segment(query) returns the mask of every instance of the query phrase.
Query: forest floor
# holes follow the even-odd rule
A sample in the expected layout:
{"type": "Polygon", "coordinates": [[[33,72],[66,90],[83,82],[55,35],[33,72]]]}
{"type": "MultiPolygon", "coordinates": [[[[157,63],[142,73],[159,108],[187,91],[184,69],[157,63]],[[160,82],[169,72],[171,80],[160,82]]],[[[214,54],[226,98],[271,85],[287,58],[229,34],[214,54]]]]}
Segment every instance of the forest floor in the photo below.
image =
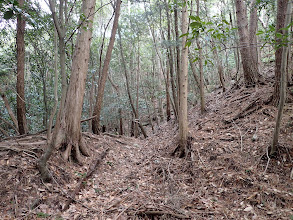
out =
{"type": "Polygon", "coordinates": [[[57,219],[200,219],[293,219],[293,192],[291,172],[293,155],[293,103],[286,104],[280,135],[280,147],[277,157],[267,158],[267,150],[270,145],[277,111],[275,107],[265,104],[272,93],[272,87],[267,85],[256,88],[231,88],[224,93],[217,89],[207,97],[207,112],[201,116],[198,105],[189,110],[189,127],[191,137],[190,152],[186,158],[171,157],[171,152],[176,148],[178,127],[174,121],[165,122],[156,128],[156,132],[146,139],[137,139],[128,137],[110,136],[106,134],[97,136],[89,133],[82,134],[91,150],[92,157],[85,158],[84,167],[73,163],[65,163],[58,152],[55,152],[49,163],[49,168],[54,180],[50,183],[43,183],[36,168],[36,161],[46,147],[46,135],[34,135],[10,139],[0,142],[0,219],[36,219],[40,218],[57,219]],[[93,163],[106,149],[110,149],[94,170],[94,174],[84,181],[83,180],[93,163]],[[74,197],[67,210],[61,211],[81,181],[81,189],[74,197]]]}

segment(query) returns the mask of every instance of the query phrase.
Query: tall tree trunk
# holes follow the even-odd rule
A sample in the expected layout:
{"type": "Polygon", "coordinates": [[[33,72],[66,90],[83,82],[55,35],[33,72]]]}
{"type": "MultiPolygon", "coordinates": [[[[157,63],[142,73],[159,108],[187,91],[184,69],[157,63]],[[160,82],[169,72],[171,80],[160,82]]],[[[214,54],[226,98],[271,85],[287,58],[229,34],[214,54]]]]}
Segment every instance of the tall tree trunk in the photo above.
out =
{"type": "MultiPolygon", "coordinates": [[[[140,49],[139,44],[139,38],[138,40],[137,57],[137,63],[136,80],[136,110],[137,114],[140,114],[139,113],[139,82],[140,66],[140,54],[139,47],[140,49]]],[[[138,124],[137,120],[138,120],[139,115],[137,115],[137,118],[135,119],[134,130],[134,134],[135,138],[137,138],[139,134],[138,124]]]]}
{"type": "Polygon", "coordinates": [[[170,73],[170,69],[168,65],[168,63],[166,63],[167,67],[166,70],[167,68],[166,75],[166,112],[167,120],[168,122],[171,118],[171,112],[170,97],[170,88],[169,90],[170,84],[170,79],[169,75],[170,73]]]}
{"type": "Polygon", "coordinates": [[[249,22],[250,22],[249,27],[249,38],[250,44],[251,56],[254,61],[257,61],[258,59],[257,42],[257,34],[256,36],[257,28],[257,24],[258,20],[257,15],[257,7],[256,0],[252,0],[251,5],[250,13],[250,17],[249,22]]]}
{"type": "MultiPolygon", "coordinates": [[[[203,60],[202,49],[200,43],[198,35],[196,38],[196,42],[199,53],[199,64],[200,82],[200,99],[201,109],[201,113],[202,115],[205,111],[205,103],[204,86],[204,82],[203,65],[203,60]]],[[[197,16],[199,16],[199,12],[200,8],[199,0],[197,0],[197,16]]]]}
{"type": "Polygon", "coordinates": [[[51,113],[48,124],[47,137],[47,143],[49,144],[51,141],[51,133],[53,121],[55,115],[57,110],[58,100],[58,65],[57,61],[58,53],[57,33],[57,31],[55,27],[54,36],[54,75],[54,106],[51,113]]]}
{"type": "Polygon", "coordinates": [[[80,163],[82,162],[81,153],[87,156],[89,155],[81,134],[81,124],[80,124],[85,86],[85,84],[88,68],[90,45],[92,36],[92,30],[95,7],[96,0],[83,0],[82,5],[82,12],[89,22],[85,22],[81,19],[80,31],[77,37],[75,49],[72,62],[70,81],[63,109],[61,105],[60,111],[54,130],[52,139],[46,151],[39,160],[38,165],[42,178],[47,181],[51,179],[47,169],[46,164],[52,153],[55,148],[60,148],[61,146],[67,146],[62,156],[67,161],[69,158],[73,149],[75,151],[74,155],[76,160],[80,163]]]}
{"type": "Polygon", "coordinates": [[[57,18],[56,9],[56,0],[49,0],[49,4],[52,15],[53,21],[58,34],[59,44],[60,65],[61,85],[61,96],[60,109],[63,109],[65,101],[68,83],[67,84],[66,63],[66,56],[65,39],[67,22],[64,21],[68,19],[65,19],[67,11],[67,1],[61,0],[60,0],[59,7],[59,18],[57,18]]]}
{"type": "MultiPolygon", "coordinates": [[[[287,72],[286,74],[287,68],[288,49],[288,45],[282,47],[282,51],[281,68],[281,73],[280,92],[279,97],[280,97],[279,101],[278,112],[276,119],[276,123],[273,136],[273,140],[270,155],[274,154],[277,148],[280,130],[281,121],[283,113],[283,111],[285,103],[287,86],[287,72]]],[[[284,27],[288,26],[291,21],[292,5],[292,1],[288,1],[287,4],[286,16],[284,23],[284,27]]],[[[286,35],[288,34],[288,30],[284,29],[284,34],[286,35]]]]}
{"type": "MultiPolygon", "coordinates": [[[[129,100],[133,113],[135,118],[138,119],[138,114],[136,111],[133,101],[130,91],[129,81],[127,72],[126,65],[123,53],[122,42],[121,35],[119,27],[118,26],[119,41],[120,51],[122,64],[124,71],[124,75],[126,79],[126,87],[129,100]]],[[[138,124],[141,130],[141,131],[145,138],[147,138],[148,137],[146,132],[143,126],[139,120],[138,120],[138,124]]]]}
{"type": "Polygon", "coordinates": [[[171,24],[169,10],[169,4],[168,6],[167,0],[165,0],[166,9],[167,23],[168,28],[167,39],[168,40],[170,45],[167,52],[168,54],[168,58],[170,70],[170,79],[172,92],[172,96],[174,101],[175,109],[174,108],[174,113],[176,120],[178,117],[178,112],[179,106],[178,101],[177,94],[174,77],[174,72],[175,74],[174,67],[173,56],[173,52],[171,44],[171,24]]]}
{"type": "MultiPolygon", "coordinates": [[[[17,15],[17,34],[16,38],[17,50],[17,83],[16,87],[17,93],[17,116],[19,133],[22,134],[26,134],[28,131],[27,123],[26,118],[25,98],[24,83],[25,61],[25,45],[24,41],[25,27],[25,21],[23,18],[22,14],[17,15]]],[[[20,7],[23,7],[24,3],[24,0],[19,0],[18,2],[20,7]]]]}
{"type": "Polygon", "coordinates": [[[237,0],[235,1],[236,7],[236,12],[237,18],[238,30],[240,41],[240,51],[242,60],[242,64],[244,73],[244,81],[246,86],[251,86],[255,85],[256,81],[256,76],[260,75],[259,74],[257,64],[257,60],[255,61],[252,59],[250,45],[249,41],[248,26],[247,9],[245,4],[247,4],[242,0],[237,0]]]}
{"type": "Polygon", "coordinates": [[[263,81],[263,78],[260,73],[260,62],[261,62],[260,58],[260,54],[258,50],[257,43],[257,34],[256,36],[258,25],[258,17],[257,12],[258,6],[256,0],[253,0],[251,3],[249,26],[249,40],[251,45],[250,47],[252,60],[257,64],[255,64],[257,67],[258,71],[255,76],[257,78],[254,80],[259,81],[263,81]]]}
{"type": "MultiPolygon", "coordinates": [[[[277,106],[279,102],[280,96],[280,89],[281,71],[282,55],[283,47],[279,44],[281,44],[282,39],[276,37],[277,47],[275,54],[275,80],[273,98],[273,105],[277,106]]],[[[277,16],[276,33],[279,33],[284,34],[285,30],[283,30],[284,26],[287,8],[288,2],[288,0],[278,0],[277,7],[277,16]]]]}
{"type": "MultiPolygon", "coordinates": [[[[179,76],[180,80],[179,88],[179,101],[180,99],[179,108],[179,141],[180,151],[181,149],[180,155],[181,157],[187,153],[187,148],[188,126],[188,121],[187,117],[188,113],[187,105],[188,87],[188,47],[186,46],[187,36],[183,36],[182,39],[182,43],[181,64],[181,71],[179,76]]],[[[182,34],[183,34],[187,33],[188,29],[188,17],[187,4],[187,0],[185,0],[185,5],[182,10],[182,34]]]]}
{"type": "Polygon", "coordinates": [[[201,113],[202,115],[205,111],[205,101],[204,86],[204,82],[203,65],[203,59],[202,50],[199,39],[197,38],[196,40],[197,46],[199,53],[199,64],[200,80],[200,99],[201,109],[201,113]]]}
{"type": "MultiPolygon", "coordinates": [[[[174,27],[175,31],[176,45],[176,63],[177,81],[177,85],[181,84],[180,83],[180,78],[179,76],[181,71],[180,60],[180,54],[179,39],[178,16],[178,3],[175,3],[174,14],[174,27]]],[[[178,86],[178,91],[177,89],[178,98],[179,96],[180,90],[180,86],[178,86]]],[[[180,105],[180,99],[179,97],[178,99],[178,109],[180,105]]]]}
{"type": "Polygon", "coordinates": [[[95,107],[93,113],[96,117],[93,119],[92,126],[93,133],[98,134],[99,134],[100,118],[104,94],[104,92],[106,81],[108,77],[108,73],[113,47],[114,47],[115,37],[117,31],[118,23],[120,12],[121,0],[117,0],[115,10],[115,15],[112,30],[110,39],[103,67],[101,75],[99,79],[98,91],[96,101],[95,107]]]}

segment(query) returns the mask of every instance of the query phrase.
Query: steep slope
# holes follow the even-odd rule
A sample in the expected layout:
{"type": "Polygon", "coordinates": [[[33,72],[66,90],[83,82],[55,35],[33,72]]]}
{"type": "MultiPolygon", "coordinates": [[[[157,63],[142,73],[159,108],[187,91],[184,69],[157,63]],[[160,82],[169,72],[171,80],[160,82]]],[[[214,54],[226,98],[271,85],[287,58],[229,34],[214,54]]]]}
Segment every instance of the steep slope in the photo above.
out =
{"type": "Polygon", "coordinates": [[[7,140],[0,143],[0,174],[1,178],[0,201],[1,219],[35,219],[39,218],[56,219],[288,219],[292,218],[293,195],[290,174],[292,167],[293,148],[292,125],[293,107],[291,103],[286,106],[280,140],[280,150],[277,156],[268,160],[266,152],[270,144],[274,125],[275,108],[266,104],[273,90],[268,86],[256,88],[232,88],[223,94],[216,90],[207,99],[207,113],[200,115],[198,105],[189,111],[190,151],[186,158],[171,157],[171,152],[176,148],[178,128],[174,121],[162,124],[156,129],[156,133],[147,139],[137,139],[106,134],[97,136],[87,133],[83,133],[93,157],[86,158],[85,165],[81,167],[73,163],[64,163],[57,151],[48,166],[55,180],[51,184],[40,182],[39,173],[35,168],[36,161],[45,146],[45,136],[37,135],[7,140]],[[93,174],[85,182],[83,179],[93,167],[93,162],[108,148],[108,153],[93,170],[93,174]],[[61,211],[69,199],[74,199],[67,210],[61,211]],[[71,194],[79,183],[81,187],[76,195],[71,194]]]}

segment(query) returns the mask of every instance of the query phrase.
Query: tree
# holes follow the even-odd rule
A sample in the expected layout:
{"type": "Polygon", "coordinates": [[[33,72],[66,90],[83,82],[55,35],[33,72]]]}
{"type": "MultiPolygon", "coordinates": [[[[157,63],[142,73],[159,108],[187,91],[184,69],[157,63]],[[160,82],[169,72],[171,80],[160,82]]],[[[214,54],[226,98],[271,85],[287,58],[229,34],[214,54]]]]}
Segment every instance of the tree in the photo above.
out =
{"type": "MultiPolygon", "coordinates": [[[[257,34],[256,36],[257,28],[258,19],[257,12],[257,5],[256,0],[252,0],[251,5],[250,13],[249,26],[249,41],[251,45],[250,46],[252,60],[258,64],[258,58],[257,41],[257,34]]],[[[258,77],[257,75],[256,77],[258,77]]]]}
{"type": "MultiPolygon", "coordinates": [[[[274,154],[277,148],[280,130],[281,121],[286,97],[287,79],[287,62],[288,54],[289,48],[288,50],[288,45],[283,45],[282,48],[281,67],[280,71],[281,75],[280,88],[279,92],[280,92],[279,96],[279,100],[278,113],[276,119],[276,123],[273,135],[273,139],[271,148],[270,155],[274,154]]],[[[284,25],[284,27],[287,27],[291,21],[292,6],[292,2],[288,0],[287,4],[284,25]]],[[[283,30],[283,34],[286,36],[288,34],[288,30],[289,29],[285,28],[283,30]]],[[[283,2],[283,1],[279,0],[278,3],[283,2]]],[[[278,6],[279,8],[279,3],[278,6]]]]}
{"type": "Polygon", "coordinates": [[[103,66],[102,72],[99,81],[98,90],[95,107],[94,106],[93,116],[96,116],[93,120],[92,127],[93,133],[98,134],[99,134],[100,120],[100,116],[102,107],[104,92],[106,81],[108,77],[109,63],[110,65],[111,56],[115,40],[116,30],[117,32],[118,23],[120,12],[121,0],[117,0],[116,3],[115,11],[115,15],[111,34],[110,40],[107,51],[103,66]]]}
{"type": "Polygon", "coordinates": [[[66,63],[66,46],[65,42],[66,28],[68,26],[68,22],[69,20],[66,13],[67,13],[67,1],[61,0],[60,0],[59,5],[59,19],[58,19],[56,11],[56,0],[49,0],[49,4],[52,15],[53,21],[58,34],[59,43],[60,65],[60,71],[62,88],[61,95],[61,109],[64,106],[67,89],[67,84],[66,63]]]}
{"type": "Polygon", "coordinates": [[[177,92],[174,80],[174,75],[175,71],[174,70],[173,53],[173,49],[171,46],[171,24],[169,10],[169,5],[168,5],[166,0],[165,1],[166,8],[167,26],[168,27],[167,34],[167,38],[169,42],[170,46],[169,45],[167,53],[168,55],[168,61],[170,73],[170,79],[172,92],[172,96],[174,101],[174,106],[175,106],[174,110],[174,114],[177,120],[178,111],[179,107],[177,95],[177,92]]]}
{"type": "Polygon", "coordinates": [[[235,1],[236,9],[236,13],[238,29],[238,32],[240,40],[240,51],[242,60],[242,64],[244,73],[244,81],[246,86],[252,86],[256,84],[256,78],[259,74],[258,68],[257,65],[257,60],[253,60],[251,52],[252,51],[250,46],[249,37],[248,26],[247,9],[245,3],[245,1],[241,0],[237,0],[235,1]]]}
{"type": "MultiPolygon", "coordinates": [[[[26,134],[28,131],[27,123],[26,119],[25,100],[24,82],[25,64],[25,45],[24,41],[25,27],[25,21],[22,14],[20,12],[17,16],[17,34],[16,38],[17,50],[17,83],[16,87],[17,93],[17,116],[19,133],[22,134],[26,134]]],[[[20,7],[24,7],[24,0],[19,0],[18,2],[20,7]]]]}
{"type": "Polygon", "coordinates": [[[282,54],[283,49],[282,44],[282,35],[284,34],[285,30],[283,29],[284,27],[285,20],[288,2],[288,0],[278,0],[277,5],[277,10],[276,31],[276,48],[277,46],[275,53],[275,79],[273,97],[273,105],[277,106],[279,102],[280,96],[280,82],[281,78],[282,54]]]}
{"type": "MultiPolygon", "coordinates": [[[[197,48],[199,52],[198,58],[199,62],[199,66],[200,80],[199,78],[200,84],[200,96],[201,110],[201,114],[202,114],[206,111],[205,102],[204,85],[204,80],[203,63],[203,56],[202,49],[199,38],[199,34],[198,36],[197,34],[196,39],[197,48]]],[[[197,0],[197,15],[199,18],[199,13],[200,7],[199,0],[197,0]]]]}
{"type": "Polygon", "coordinates": [[[73,149],[75,152],[75,158],[77,162],[82,163],[81,153],[85,155],[89,155],[81,134],[81,127],[80,123],[82,110],[83,100],[85,88],[85,80],[87,75],[90,46],[92,35],[93,20],[95,12],[95,0],[83,0],[82,5],[82,14],[79,25],[80,27],[76,42],[75,48],[72,61],[70,81],[69,84],[64,105],[64,108],[61,106],[53,133],[52,141],[48,145],[47,151],[43,154],[38,163],[38,168],[40,171],[42,179],[47,181],[51,179],[47,169],[46,164],[55,148],[59,149],[62,145],[67,147],[63,153],[63,159],[68,160],[73,149]]]}
{"type": "MultiPolygon", "coordinates": [[[[187,40],[187,36],[186,35],[182,37],[182,42],[181,63],[181,71],[179,77],[179,101],[180,99],[179,108],[179,137],[180,155],[181,157],[185,154],[187,153],[187,142],[188,132],[187,107],[188,85],[188,47],[186,44],[187,40]]],[[[188,31],[188,21],[187,0],[185,0],[184,5],[182,9],[182,34],[186,34],[188,31]]]]}

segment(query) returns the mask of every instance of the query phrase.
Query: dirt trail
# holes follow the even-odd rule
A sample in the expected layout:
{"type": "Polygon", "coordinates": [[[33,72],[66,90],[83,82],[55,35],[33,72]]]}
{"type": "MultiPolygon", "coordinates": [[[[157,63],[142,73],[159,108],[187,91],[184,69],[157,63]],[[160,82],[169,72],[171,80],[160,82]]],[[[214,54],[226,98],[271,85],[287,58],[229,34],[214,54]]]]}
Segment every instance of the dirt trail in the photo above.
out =
{"type": "Polygon", "coordinates": [[[160,125],[148,140],[105,135],[98,136],[87,133],[83,133],[93,156],[85,159],[85,165],[81,167],[73,163],[64,163],[56,151],[49,164],[49,168],[54,178],[53,183],[44,183],[40,181],[38,172],[35,168],[36,161],[45,146],[45,137],[41,135],[9,140],[0,143],[0,172],[1,180],[0,201],[1,219],[35,219],[39,218],[56,219],[291,219],[293,212],[293,203],[292,180],[290,180],[290,171],[292,167],[293,150],[292,123],[293,107],[291,103],[286,106],[281,133],[281,149],[278,157],[267,160],[266,151],[270,143],[276,109],[265,103],[271,92],[271,88],[263,87],[256,89],[235,89],[222,94],[217,90],[207,100],[207,113],[200,116],[198,107],[191,109],[189,116],[189,127],[192,138],[189,156],[185,158],[172,157],[170,154],[176,146],[177,124],[172,121],[160,125]],[[93,161],[108,147],[110,150],[95,171],[92,177],[83,183],[83,188],[75,197],[68,210],[61,212],[68,198],[78,183],[86,174],[93,161]]]}

